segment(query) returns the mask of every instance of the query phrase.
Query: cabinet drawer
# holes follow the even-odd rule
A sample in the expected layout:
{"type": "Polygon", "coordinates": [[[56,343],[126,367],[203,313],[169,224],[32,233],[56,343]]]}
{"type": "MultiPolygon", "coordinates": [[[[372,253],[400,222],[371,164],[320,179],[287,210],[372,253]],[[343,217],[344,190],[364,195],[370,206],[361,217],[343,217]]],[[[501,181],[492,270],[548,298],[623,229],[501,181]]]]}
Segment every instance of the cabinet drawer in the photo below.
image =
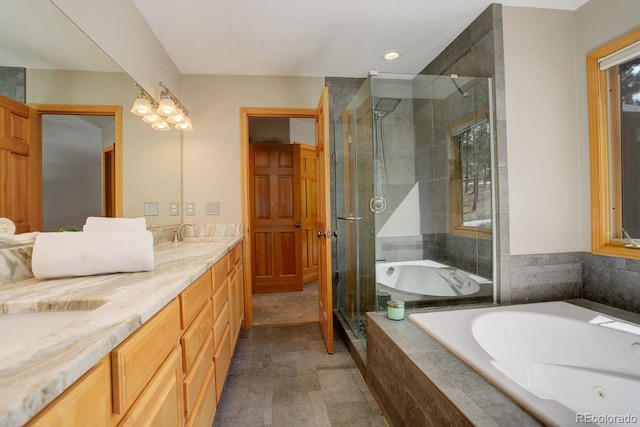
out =
{"type": "Polygon", "coordinates": [[[211,366],[212,368],[214,351],[213,342],[213,333],[209,331],[206,341],[197,356],[192,369],[187,375],[184,382],[184,387],[185,409],[187,417],[191,417],[193,410],[204,384],[211,366]]]}
{"type": "Polygon", "coordinates": [[[229,253],[228,256],[228,260],[229,270],[231,270],[242,256],[242,243],[238,243],[229,253]]]}
{"type": "Polygon", "coordinates": [[[213,296],[213,315],[214,319],[218,317],[226,302],[229,298],[229,291],[228,280],[225,280],[222,286],[219,287],[215,292],[213,296]]]}
{"type": "Polygon", "coordinates": [[[184,417],[182,390],[181,349],[178,345],[165,362],[127,414],[120,425],[124,427],[159,426],[182,426],[184,417]]]}
{"type": "Polygon", "coordinates": [[[214,357],[216,384],[216,402],[219,403],[223,388],[230,365],[232,356],[231,343],[230,328],[227,326],[225,330],[221,341],[215,352],[214,357]]]}
{"type": "Polygon", "coordinates": [[[216,385],[214,364],[210,362],[207,375],[205,388],[201,392],[197,401],[193,414],[187,421],[187,427],[211,427],[215,418],[216,410],[216,389],[216,385]]]}
{"type": "Polygon", "coordinates": [[[122,414],[135,400],[178,342],[181,333],[180,324],[180,307],[177,297],[146,323],[137,331],[111,353],[113,396],[113,411],[118,414],[122,414]]]}
{"type": "Polygon", "coordinates": [[[181,326],[183,330],[187,328],[199,312],[201,308],[209,297],[212,291],[212,274],[211,269],[209,269],[197,279],[186,289],[180,294],[181,316],[181,326]]]}
{"type": "Polygon", "coordinates": [[[181,343],[183,348],[183,368],[185,373],[188,373],[194,361],[209,333],[213,324],[212,309],[212,304],[210,299],[208,299],[205,305],[184,334],[181,339],[181,343]]]}
{"type": "Polygon", "coordinates": [[[107,426],[111,415],[111,371],[110,358],[107,356],[77,381],[66,391],[49,405],[26,425],[30,427],[65,427],[73,425],[94,426],[107,426]]]}
{"type": "Polygon", "coordinates": [[[214,291],[223,284],[227,275],[228,271],[228,255],[226,255],[222,258],[212,267],[213,271],[213,285],[214,291]]]}
{"type": "Polygon", "coordinates": [[[229,311],[230,307],[229,302],[226,302],[222,309],[220,314],[214,323],[213,332],[214,348],[217,349],[223,337],[226,328],[229,323],[229,311]]]}

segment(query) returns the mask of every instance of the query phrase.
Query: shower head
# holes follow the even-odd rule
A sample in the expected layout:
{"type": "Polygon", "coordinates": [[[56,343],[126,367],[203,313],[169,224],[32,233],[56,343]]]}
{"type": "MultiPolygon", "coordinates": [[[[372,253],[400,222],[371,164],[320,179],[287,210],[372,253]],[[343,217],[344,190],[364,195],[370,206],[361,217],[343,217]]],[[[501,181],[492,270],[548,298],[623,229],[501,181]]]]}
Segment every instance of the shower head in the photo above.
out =
{"type": "Polygon", "coordinates": [[[375,112],[385,115],[390,113],[394,111],[399,103],[400,103],[401,99],[395,98],[384,98],[380,97],[374,109],[374,113],[375,112]]]}

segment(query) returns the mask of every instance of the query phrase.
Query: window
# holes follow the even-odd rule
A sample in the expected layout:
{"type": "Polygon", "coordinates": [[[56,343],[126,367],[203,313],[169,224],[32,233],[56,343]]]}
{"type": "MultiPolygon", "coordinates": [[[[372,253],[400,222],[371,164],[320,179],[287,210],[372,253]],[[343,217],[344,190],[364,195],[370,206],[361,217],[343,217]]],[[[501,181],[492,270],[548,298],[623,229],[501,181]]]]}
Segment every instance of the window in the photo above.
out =
{"type": "Polygon", "coordinates": [[[450,130],[451,143],[449,161],[449,223],[450,233],[471,237],[492,238],[492,228],[491,151],[490,143],[491,137],[489,120],[487,114],[480,113],[476,118],[466,121],[450,130]]]}
{"type": "Polygon", "coordinates": [[[625,232],[632,238],[640,240],[640,30],[637,30],[587,55],[587,66],[591,171],[592,239],[592,252],[598,254],[640,259],[640,250],[628,247],[633,244],[626,236],[625,232]]]}

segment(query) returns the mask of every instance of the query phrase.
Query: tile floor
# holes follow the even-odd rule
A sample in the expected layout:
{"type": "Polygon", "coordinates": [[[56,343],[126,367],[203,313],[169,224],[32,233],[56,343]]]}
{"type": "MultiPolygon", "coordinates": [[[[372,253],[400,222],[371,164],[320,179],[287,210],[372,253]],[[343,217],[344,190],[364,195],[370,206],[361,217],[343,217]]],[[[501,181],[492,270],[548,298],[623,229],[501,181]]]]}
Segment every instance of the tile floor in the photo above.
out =
{"type": "Polygon", "coordinates": [[[319,426],[361,426],[384,427],[388,426],[343,343],[337,339],[334,343],[334,353],[330,355],[326,352],[318,322],[297,325],[275,326],[261,326],[242,330],[214,423],[215,427],[268,426],[288,427],[319,426]]]}

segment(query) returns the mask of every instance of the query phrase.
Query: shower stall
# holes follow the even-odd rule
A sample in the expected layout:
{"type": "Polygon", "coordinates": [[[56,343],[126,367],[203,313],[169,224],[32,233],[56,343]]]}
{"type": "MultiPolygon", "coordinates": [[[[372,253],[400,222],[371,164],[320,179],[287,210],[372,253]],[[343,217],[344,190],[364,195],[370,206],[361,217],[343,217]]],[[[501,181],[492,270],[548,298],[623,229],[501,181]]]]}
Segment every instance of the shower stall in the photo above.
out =
{"type": "Polygon", "coordinates": [[[403,300],[407,309],[460,304],[490,303],[494,301],[494,248],[493,241],[494,207],[493,129],[491,79],[456,76],[378,74],[369,76],[333,125],[335,160],[333,166],[334,203],[332,223],[338,232],[333,255],[334,308],[357,338],[365,338],[365,312],[386,310],[387,300],[403,300]]]}

